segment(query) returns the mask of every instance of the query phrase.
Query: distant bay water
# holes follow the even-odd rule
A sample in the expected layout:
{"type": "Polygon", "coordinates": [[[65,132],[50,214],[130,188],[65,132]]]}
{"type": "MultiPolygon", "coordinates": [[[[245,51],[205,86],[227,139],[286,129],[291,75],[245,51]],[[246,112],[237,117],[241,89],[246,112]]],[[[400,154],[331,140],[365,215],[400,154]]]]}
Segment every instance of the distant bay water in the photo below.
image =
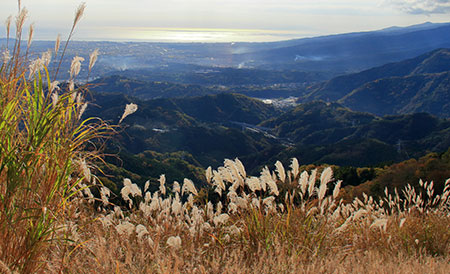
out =
{"type": "MultiPolygon", "coordinates": [[[[92,28],[79,30],[76,34],[75,39],[83,40],[110,41],[131,41],[154,42],[206,42],[210,43],[217,42],[264,42],[279,41],[305,37],[310,37],[316,34],[293,30],[272,30],[250,29],[232,29],[210,28],[160,28],[138,27],[124,27],[92,28]]],[[[50,31],[37,38],[44,40],[51,39],[58,32],[53,31],[49,36],[50,31]]]]}
{"type": "Polygon", "coordinates": [[[181,29],[171,28],[137,28],[135,29],[130,29],[122,34],[122,39],[151,41],[174,42],[228,42],[232,41],[237,42],[263,42],[285,40],[296,38],[306,35],[294,31],[272,30],[239,29],[191,29],[185,28],[181,29]]]}

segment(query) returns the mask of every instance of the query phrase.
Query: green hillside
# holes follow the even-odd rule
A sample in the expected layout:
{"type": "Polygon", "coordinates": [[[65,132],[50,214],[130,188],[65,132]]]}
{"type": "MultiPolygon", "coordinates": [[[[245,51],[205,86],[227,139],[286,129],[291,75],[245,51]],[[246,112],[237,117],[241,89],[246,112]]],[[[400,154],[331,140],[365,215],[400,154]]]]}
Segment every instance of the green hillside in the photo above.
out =
{"type": "Polygon", "coordinates": [[[450,117],[449,97],[450,79],[450,49],[439,49],[417,57],[397,63],[393,63],[363,71],[359,73],[341,76],[310,88],[310,93],[300,100],[304,101],[319,100],[330,101],[336,101],[354,110],[373,113],[378,115],[395,114],[403,114],[419,112],[427,112],[442,117],[450,117]]]}

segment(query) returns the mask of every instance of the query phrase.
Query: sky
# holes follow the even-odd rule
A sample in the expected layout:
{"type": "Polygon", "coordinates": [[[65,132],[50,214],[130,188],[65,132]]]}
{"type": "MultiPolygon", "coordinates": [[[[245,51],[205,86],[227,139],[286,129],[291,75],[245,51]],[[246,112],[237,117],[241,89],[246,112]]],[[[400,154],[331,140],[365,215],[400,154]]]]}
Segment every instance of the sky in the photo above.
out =
{"type": "MultiPolygon", "coordinates": [[[[86,0],[86,11],[75,33],[74,40],[150,41],[173,42],[231,42],[248,41],[252,42],[273,41],[351,32],[376,30],[392,26],[405,26],[427,22],[450,22],[450,0],[307,0],[154,0],[86,0]]],[[[35,39],[54,40],[58,33],[67,34],[70,30],[75,10],[82,1],[76,0],[21,0],[22,5],[30,12],[27,24],[33,23],[35,28],[35,39]]],[[[17,0],[0,0],[0,38],[5,36],[4,20],[10,15],[16,16],[17,10],[17,0]]]]}

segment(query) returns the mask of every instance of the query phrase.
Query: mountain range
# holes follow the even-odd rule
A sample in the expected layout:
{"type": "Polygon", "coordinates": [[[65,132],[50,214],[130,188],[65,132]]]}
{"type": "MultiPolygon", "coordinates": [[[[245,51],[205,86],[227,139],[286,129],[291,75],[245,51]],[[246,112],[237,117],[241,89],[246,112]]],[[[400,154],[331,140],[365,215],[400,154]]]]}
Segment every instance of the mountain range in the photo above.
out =
{"type": "Polygon", "coordinates": [[[198,167],[217,166],[221,164],[223,159],[239,157],[251,172],[257,172],[263,166],[278,160],[289,162],[289,158],[296,157],[303,163],[321,163],[362,166],[401,161],[413,157],[418,157],[432,151],[445,151],[450,145],[450,121],[424,113],[380,117],[372,114],[353,111],[337,103],[314,102],[301,104],[294,109],[279,109],[255,99],[236,94],[221,94],[187,98],[157,99],[144,101],[121,94],[94,94],[94,100],[85,114],[89,116],[95,115],[113,122],[117,122],[126,104],[133,102],[139,106],[138,111],[125,119],[122,124],[123,130],[116,140],[123,151],[144,157],[144,152],[167,153],[184,153],[193,159],[189,163],[198,167]]]}
{"type": "Polygon", "coordinates": [[[288,67],[308,71],[327,70],[345,72],[359,71],[392,62],[414,57],[437,48],[450,48],[450,24],[425,24],[404,28],[393,28],[376,31],[341,34],[295,40],[274,44],[272,48],[244,53],[233,57],[238,62],[248,62],[260,67],[288,67]]]}
{"type": "Polygon", "coordinates": [[[379,115],[394,114],[402,114],[420,112],[426,112],[443,117],[450,117],[450,49],[438,49],[417,57],[396,63],[392,63],[353,74],[340,76],[312,87],[308,95],[304,96],[301,101],[323,100],[328,101],[336,101],[354,110],[372,113],[379,115]]]}

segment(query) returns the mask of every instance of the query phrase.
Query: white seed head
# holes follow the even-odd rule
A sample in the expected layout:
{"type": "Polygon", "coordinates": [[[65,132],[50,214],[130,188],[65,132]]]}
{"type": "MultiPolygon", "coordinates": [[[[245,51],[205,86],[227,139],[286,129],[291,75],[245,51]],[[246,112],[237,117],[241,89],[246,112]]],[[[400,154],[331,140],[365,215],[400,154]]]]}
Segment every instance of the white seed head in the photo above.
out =
{"type": "Polygon", "coordinates": [[[61,36],[62,35],[58,34],[55,42],[55,54],[57,57],[60,46],[61,40],[61,36]]]}
{"type": "Polygon", "coordinates": [[[86,2],[85,4],[84,2],[80,4],[77,9],[75,13],[75,15],[73,23],[73,27],[75,27],[83,15],[86,7],[86,2]]]}
{"type": "Polygon", "coordinates": [[[2,53],[2,60],[3,64],[5,64],[6,65],[9,61],[11,58],[11,57],[10,53],[8,49],[4,49],[2,53]]]}
{"type": "Polygon", "coordinates": [[[173,189],[173,192],[178,193],[182,192],[181,191],[181,188],[179,183],[176,181],[174,181],[172,189],[173,189]]]}
{"type": "Polygon", "coordinates": [[[229,219],[229,215],[225,213],[223,213],[213,218],[214,225],[216,226],[227,223],[229,219]]]}
{"type": "Polygon", "coordinates": [[[297,176],[299,172],[299,164],[297,158],[292,158],[292,161],[290,166],[291,168],[291,172],[293,176],[293,178],[297,177],[297,176]]]}
{"type": "Polygon", "coordinates": [[[276,171],[280,180],[285,183],[286,175],[284,167],[280,161],[278,161],[275,163],[276,169],[276,171]]]}
{"type": "Polygon", "coordinates": [[[119,119],[119,123],[120,123],[128,116],[132,114],[137,111],[138,107],[136,104],[130,103],[132,104],[127,104],[125,108],[124,112],[120,120],[119,119]]]}
{"type": "Polygon", "coordinates": [[[145,235],[149,234],[148,229],[147,231],[146,227],[141,224],[139,224],[136,226],[136,230],[137,238],[141,240],[145,235]]]}
{"type": "Polygon", "coordinates": [[[160,175],[160,177],[158,181],[160,182],[160,187],[159,189],[162,195],[165,195],[166,193],[166,188],[165,186],[166,178],[164,174],[160,175]]]}
{"type": "Polygon", "coordinates": [[[90,72],[92,68],[95,64],[97,60],[99,52],[99,49],[98,48],[96,49],[90,54],[89,66],[89,70],[90,72]]]}
{"type": "Polygon", "coordinates": [[[135,230],[135,226],[131,223],[127,221],[123,221],[115,227],[117,232],[122,235],[126,234],[128,236],[132,234],[135,230]]]}
{"type": "Polygon", "coordinates": [[[190,180],[186,178],[185,177],[183,184],[182,190],[182,194],[183,196],[185,192],[189,192],[196,196],[198,195],[198,193],[195,187],[193,182],[190,180]]]}
{"type": "Polygon", "coordinates": [[[70,72],[70,76],[72,80],[74,78],[80,73],[81,69],[81,62],[85,61],[83,57],[75,56],[72,61],[71,63],[70,72]]]}

